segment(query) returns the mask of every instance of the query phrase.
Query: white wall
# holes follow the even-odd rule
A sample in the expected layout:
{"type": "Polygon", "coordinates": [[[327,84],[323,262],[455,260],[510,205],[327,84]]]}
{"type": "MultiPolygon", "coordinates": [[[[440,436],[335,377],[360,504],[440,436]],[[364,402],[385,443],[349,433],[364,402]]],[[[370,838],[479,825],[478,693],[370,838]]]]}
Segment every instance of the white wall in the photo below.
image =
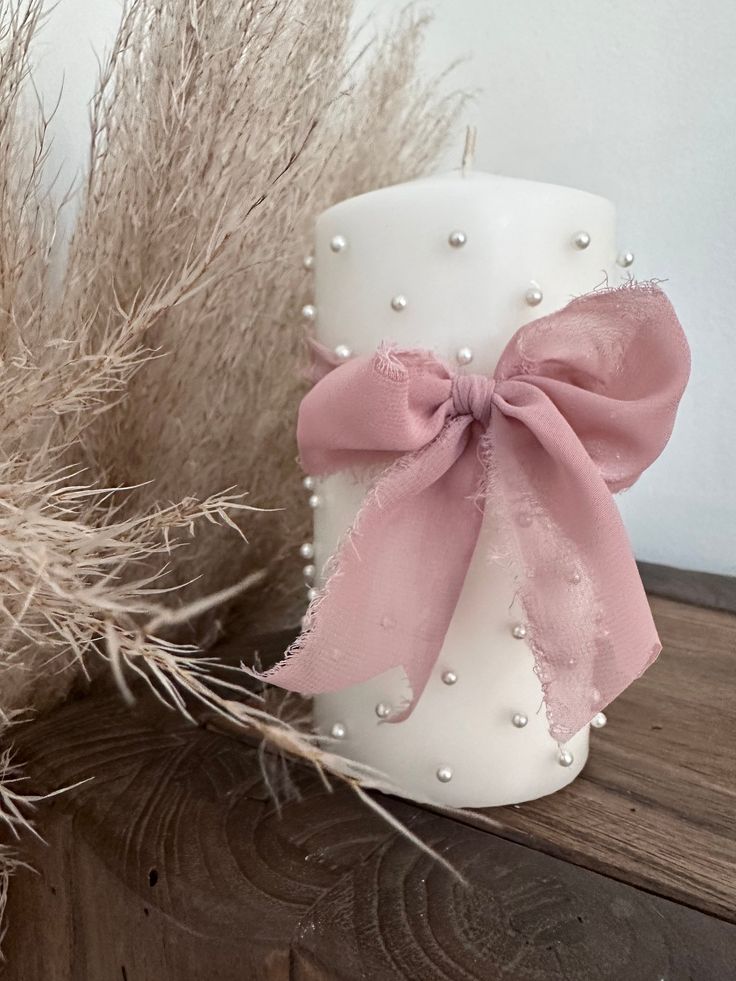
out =
{"type": "Polygon", "coordinates": [[[53,139],[47,171],[56,181],[55,188],[64,193],[74,182],[78,186],[79,174],[86,166],[89,143],[89,101],[93,93],[99,69],[98,61],[109,48],[120,20],[122,0],[44,0],[48,17],[34,44],[34,80],[47,112],[51,112],[59,99],[59,104],[51,129],[53,139]]]}
{"type": "MultiPolygon", "coordinates": [[[[662,277],[689,336],[693,353],[693,376],[672,441],[662,458],[620,502],[638,557],[689,568],[736,573],[736,432],[736,327],[732,322],[736,253],[736,73],[731,66],[736,44],[736,7],[728,0],[701,0],[696,4],[665,0],[433,0],[436,19],[431,31],[426,67],[434,71],[462,53],[472,57],[456,76],[465,87],[482,90],[467,119],[479,128],[476,167],[511,175],[578,186],[611,198],[618,204],[621,246],[635,251],[637,278],[662,277]]],[[[116,0],[61,0],[47,27],[38,79],[49,100],[65,68],[66,84],[58,125],[57,159],[65,156],[72,170],[83,161],[86,107],[97,67],[90,44],[102,51],[120,10],[116,0]]],[[[360,14],[375,8],[381,20],[405,7],[405,0],[360,0],[360,14]]],[[[460,147],[447,164],[456,165],[460,147]]]]}

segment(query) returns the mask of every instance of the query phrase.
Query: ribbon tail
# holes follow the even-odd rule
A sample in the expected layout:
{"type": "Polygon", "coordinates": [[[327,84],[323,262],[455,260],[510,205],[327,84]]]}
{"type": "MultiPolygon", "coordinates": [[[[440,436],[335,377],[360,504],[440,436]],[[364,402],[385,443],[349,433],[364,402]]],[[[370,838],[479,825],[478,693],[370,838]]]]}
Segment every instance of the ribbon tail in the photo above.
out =
{"type": "Polygon", "coordinates": [[[561,743],[568,740],[620,694],[650,666],[661,651],[661,645],[625,530],[615,504],[604,484],[601,494],[580,502],[575,519],[575,529],[560,525],[559,540],[562,545],[575,537],[582,546],[581,525],[586,524],[588,542],[599,536],[605,540],[589,548],[579,547],[576,560],[568,563],[556,587],[538,591],[540,582],[549,583],[550,576],[543,574],[520,589],[520,597],[529,625],[529,640],[535,659],[536,669],[544,688],[551,735],[561,743]]]}
{"type": "Polygon", "coordinates": [[[506,541],[519,573],[518,593],[526,621],[528,640],[543,687],[551,736],[564,743],[647,669],[662,649],[622,520],[599,470],[563,418],[542,395],[531,413],[505,403],[493,426],[493,461],[490,471],[491,491],[506,541]]]}
{"type": "Polygon", "coordinates": [[[482,505],[475,500],[481,471],[476,427],[468,417],[453,417],[430,444],[392,464],[368,494],[354,524],[341,543],[331,563],[333,570],[323,590],[308,609],[305,629],[280,662],[257,678],[306,695],[335,691],[370,679],[400,665],[411,687],[411,700],[388,720],[398,721],[410,713],[426,684],[441,649],[476,544],[482,518],[482,505]]]}

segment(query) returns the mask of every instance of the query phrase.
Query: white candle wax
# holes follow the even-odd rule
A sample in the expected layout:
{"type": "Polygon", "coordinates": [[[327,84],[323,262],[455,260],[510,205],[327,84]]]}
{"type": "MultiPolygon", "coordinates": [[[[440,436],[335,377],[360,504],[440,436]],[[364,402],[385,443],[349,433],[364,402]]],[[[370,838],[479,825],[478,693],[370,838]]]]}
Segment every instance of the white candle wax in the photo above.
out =
{"type": "MultiPolygon", "coordinates": [[[[376,191],[342,202],[322,214],[316,224],[315,285],[317,338],[332,349],[344,345],[354,354],[369,354],[385,339],[406,347],[428,348],[463,372],[491,373],[504,346],[522,324],[564,306],[572,297],[595,289],[615,267],[615,211],[610,201],[579,190],[470,172],[426,179],[376,191]],[[526,301],[529,289],[541,291],[542,301],[533,306],[526,301]]],[[[408,691],[400,668],[343,691],[317,696],[313,712],[317,729],[328,736],[333,730],[341,736],[337,751],[381,770],[396,792],[413,799],[454,806],[488,806],[521,802],[550,793],[569,783],[581,771],[589,752],[587,726],[564,747],[574,758],[568,766],[560,764],[560,748],[548,733],[541,686],[527,644],[513,634],[522,620],[508,569],[489,560],[493,545],[493,501],[488,502],[478,545],[433,676],[412,715],[400,724],[381,723],[377,705],[397,705],[408,691]]],[[[356,516],[367,485],[343,473],[318,481],[320,505],[315,512],[315,562],[320,569],[356,516]]]]}

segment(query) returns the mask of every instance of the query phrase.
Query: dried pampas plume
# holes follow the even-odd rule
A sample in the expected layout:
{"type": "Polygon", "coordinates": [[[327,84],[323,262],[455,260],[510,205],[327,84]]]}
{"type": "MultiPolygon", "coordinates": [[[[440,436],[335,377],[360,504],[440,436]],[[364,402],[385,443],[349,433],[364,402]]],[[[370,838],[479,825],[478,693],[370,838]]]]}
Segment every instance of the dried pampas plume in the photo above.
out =
{"type": "Polygon", "coordinates": [[[113,631],[124,649],[141,640],[139,621],[150,609],[159,578],[178,547],[200,517],[233,525],[232,515],[246,506],[239,496],[216,494],[197,500],[191,494],[178,503],[121,515],[122,495],[100,489],[101,474],[88,467],[81,440],[88,427],[123,396],[127,382],[149,357],[144,340],[145,331],[172,306],[185,300],[207,274],[218,246],[209,245],[176,273],[142,291],[124,308],[120,299],[98,296],[94,307],[105,314],[104,330],[69,292],[77,283],[67,280],[64,290],[53,290],[50,262],[58,213],[42,191],[41,172],[46,153],[47,121],[40,115],[34,134],[27,124],[26,86],[31,41],[40,21],[40,0],[11,5],[0,2],[0,169],[3,178],[0,199],[0,645],[1,710],[43,705],[47,697],[63,691],[72,673],[60,670],[71,662],[83,667],[88,654],[99,649],[101,638],[113,631]]]}
{"type": "MultiPolygon", "coordinates": [[[[240,616],[252,630],[295,621],[305,601],[295,547],[307,535],[308,519],[295,460],[294,421],[301,390],[302,329],[296,312],[309,296],[308,274],[302,264],[315,214],[343,197],[416,176],[432,163],[445,143],[461,100],[416,77],[425,20],[407,12],[389,35],[364,46],[356,61],[349,29],[352,0],[189,0],[132,0],[127,6],[92,103],[90,153],[74,230],[65,253],[56,244],[58,208],[42,190],[48,123],[27,85],[31,41],[42,22],[42,0],[0,0],[0,741],[20,708],[42,709],[63,695],[76,673],[106,659],[125,694],[138,675],[163,699],[186,713],[191,700],[330,770],[332,757],[264,710],[228,701],[222,693],[234,690],[199,653],[240,616]]],[[[29,817],[34,801],[16,790],[19,774],[0,748],[0,824],[15,832],[29,817]]],[[[16,857],[0,844],[0,915],[16,857]]]]}
{"type": "MultiPolygon", "coordinates": [[[[125,21],[119,44],[103,76],[93,115],[93,138],[88,193],[70,254],[68,295],[74,299],[78,320],[105,332],[113,295],[126,308],[155,284],[177,276],[215,240],[230,239],[194,296],[168,310],[142,336],[142,344],[164,355],[135,374],[127,398],[88,432],[84,439],[95,471],[113,485],[141,485],[127,502],[135,510],[191,493],[204,498],[234,483],[248,490],[250,503],[273,510],[247,515],[248,549],[226,529],[213,531],[173,558],[172,573],[178,583],[197,581],[180,595],[183,602],[263,567],[269,571],[261,590],[255,590],[233,611],[259,630],[298,620],[305,598],[297,547],[309,532],[309,515],[296,464],[295,415],[304,388],[301,307],[311,299],[311,284],[302,259],[311,249],[311,227],[317,213],[344,197],[415,176],[427,168],[446,140],[457,101],[416,80],[416,63],[426,22],[407,13],[386,41],[367,44],[356,62],[349,61],[351,3],[344,0],[210,3],[187,4],[189,14],[182,17],[181,4],[133,4],[125,21]]],[[[229,611],[214,612],[208,638],[215,638],[229,611]]]]}

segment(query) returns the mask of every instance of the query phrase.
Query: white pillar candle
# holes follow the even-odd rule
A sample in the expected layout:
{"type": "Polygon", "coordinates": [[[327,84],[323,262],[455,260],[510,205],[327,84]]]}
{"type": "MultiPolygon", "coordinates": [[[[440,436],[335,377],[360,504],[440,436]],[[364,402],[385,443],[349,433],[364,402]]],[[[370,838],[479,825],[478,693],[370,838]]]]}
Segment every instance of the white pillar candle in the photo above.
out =
{"type": "MultiPolygon", "coordinates": [[[[318,340],[345,356],[370,354],[385,339],[404,347],[429,348],[460,371],[491,374],[506,343],[522,324],[564,306],[572,297],[592,290],[616,270],[615,213],[610,201],[579,190],[477,173],[459,173],[386,188],[342,202],[322,214],[317,221],[315,249],[315,320],[318,340]]],[[[481,536],[434,673],[412,715],[401,723],[381,723],[382,706],[396,706],[408,693],[402,670],[395,669],[359,685],[315,698],[314,715],[318,732],[337,737],[336,751],[381,770],[396,793],[418,800],[453,806],[489,806],[521,802],[554,792],[572,781],[585,764],[589,747],[587,727],[561,748],[548,733],[542,690],[524,634],[523,614],[515,600],[510,571],[493,560],[493,500],[487,504],[481,536]]],[[[368,483],[345,473],[318,480],[314,542],[316,567],[321,569],[358,511],[368,483]]]]}

